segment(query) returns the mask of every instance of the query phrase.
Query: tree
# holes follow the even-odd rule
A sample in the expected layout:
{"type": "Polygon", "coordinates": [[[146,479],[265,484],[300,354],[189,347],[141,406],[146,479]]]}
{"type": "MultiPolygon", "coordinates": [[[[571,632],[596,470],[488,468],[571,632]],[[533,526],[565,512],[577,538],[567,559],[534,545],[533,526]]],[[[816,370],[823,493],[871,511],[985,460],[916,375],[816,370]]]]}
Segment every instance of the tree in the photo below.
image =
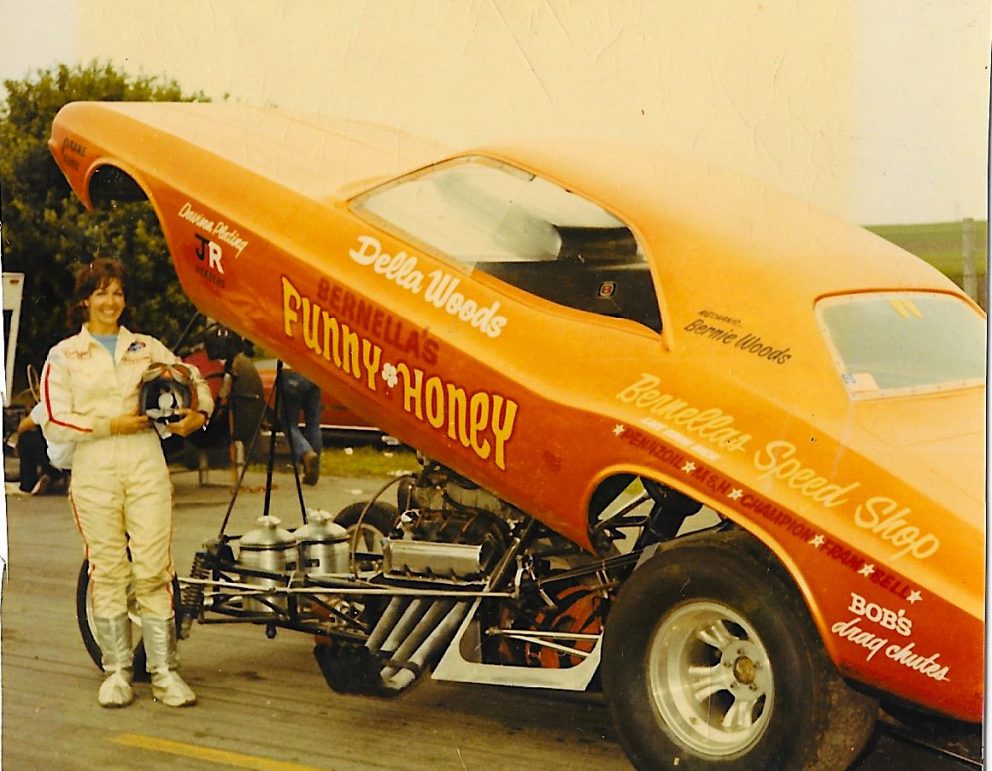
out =
{"type": "Polygon", "coordinates": [[[69,333],[64,311],[72,292],[75,269],[97,256],[118,256],[128,266],[131,278],[130,327],[156,336],[171,345],[196,311],[180,288],[155,214],[148,202],[118,203],[89,214],[73,194],[46,146],[54,116],[69,101],[204,101],[202,93],[185,96],[177,83],[152,77],[129,77],[107,64],[93,63],[87,66],[60,66],[36,72],[24,80],[5,80],[7,95],[0,107],[0,212],[3,270],[25,273],[24,296],[17,352],[18,381],[29,361],[39,367],[51,346],[69,333]]]}

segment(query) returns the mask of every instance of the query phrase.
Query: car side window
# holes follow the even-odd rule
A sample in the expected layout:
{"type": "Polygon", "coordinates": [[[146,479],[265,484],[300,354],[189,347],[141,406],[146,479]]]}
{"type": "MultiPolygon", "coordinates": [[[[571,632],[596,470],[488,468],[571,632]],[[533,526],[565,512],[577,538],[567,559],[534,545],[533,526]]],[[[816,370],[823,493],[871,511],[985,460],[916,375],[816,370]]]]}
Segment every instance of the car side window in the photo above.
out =
{"type": "Polygon", "coordinates": [[[475,156],[444,163],[369,192],[351,203],[354,211],[470,271],[479,270],[527,292],[560,305],[605,316],[630,319],[658,332],[661,328],[657,297],[645,257],[633,233],[624,223],[595,204],[547,180],[492,159],[475,156]]]}

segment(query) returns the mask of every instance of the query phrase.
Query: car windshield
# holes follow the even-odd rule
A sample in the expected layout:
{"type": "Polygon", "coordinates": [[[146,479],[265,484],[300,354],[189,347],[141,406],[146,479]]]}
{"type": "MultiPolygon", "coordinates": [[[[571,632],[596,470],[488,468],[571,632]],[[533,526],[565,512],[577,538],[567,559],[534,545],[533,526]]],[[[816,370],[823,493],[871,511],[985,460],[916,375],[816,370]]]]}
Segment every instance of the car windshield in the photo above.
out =
{"type": "Polygon", "coordinates": [[[984,383],[986,371],[986,327],[984,318],[962,299],[948,294],[919,292],[888,292],[827,298],[818,303],[817,312],[844,384],[852,398],[871,398],[967,387],[984,383]]]}

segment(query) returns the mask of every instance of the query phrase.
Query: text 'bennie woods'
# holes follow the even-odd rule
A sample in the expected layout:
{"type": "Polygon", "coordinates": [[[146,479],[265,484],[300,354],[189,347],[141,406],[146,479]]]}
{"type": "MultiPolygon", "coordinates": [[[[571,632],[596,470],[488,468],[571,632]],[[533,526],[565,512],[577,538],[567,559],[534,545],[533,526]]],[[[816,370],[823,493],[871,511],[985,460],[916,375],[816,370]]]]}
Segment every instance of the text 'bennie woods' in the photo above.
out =
{"type": "Polygon", "coordinates": [[[394,387],[402,384],[402,409],[415,418],[474,452],[480,459],[490,461],[501,469],[506,469],[506,447],[513,433],[518,406],[512,399],[484,390],[472,392],[452,381],[402,361],[384,363],[382,346],[361,334],[298,290],[288,278],[282,276],[282,287],[284,332],[287,337],[302,340],[306,348],[344,374],[349,375],[368,391],[390,395],[394,387]]]}

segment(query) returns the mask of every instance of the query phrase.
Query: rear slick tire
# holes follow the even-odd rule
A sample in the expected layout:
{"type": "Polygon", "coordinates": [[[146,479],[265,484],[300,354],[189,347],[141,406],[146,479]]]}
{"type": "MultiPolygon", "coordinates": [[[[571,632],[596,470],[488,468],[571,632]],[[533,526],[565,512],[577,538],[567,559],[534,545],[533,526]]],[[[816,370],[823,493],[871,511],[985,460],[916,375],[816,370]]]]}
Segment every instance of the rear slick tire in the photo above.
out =
{"type": "Polygon", "coordinates": [[[731,769],[845,769],[854,761],[870,737],[877,717],[878,702],[848,687],[827,656],[804,603],[782,568],[757,540],[740,530],[686,537],[664,545],[623,586],[606,622],[602,668],[604,691],[622,745],[636,768],[731,769]]]}

